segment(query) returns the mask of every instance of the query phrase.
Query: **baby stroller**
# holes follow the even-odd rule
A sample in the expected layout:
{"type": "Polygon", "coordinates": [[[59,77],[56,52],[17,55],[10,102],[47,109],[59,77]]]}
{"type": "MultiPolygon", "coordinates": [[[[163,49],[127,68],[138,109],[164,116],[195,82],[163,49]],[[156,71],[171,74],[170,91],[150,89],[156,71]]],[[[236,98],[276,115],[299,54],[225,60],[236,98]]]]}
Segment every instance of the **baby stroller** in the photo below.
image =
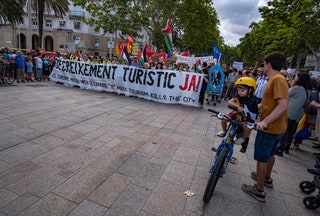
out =
{"type": "Polygon", "coordinates": [[[314,185],[319,191],[317,195],[308,195],[304,197],[303,202],[306,207],[314,210],[320,207],[320,177],[319,175],[314,177],[313,182],[314,185]]]}
{"type": "Polygon", "coordinates": [[[215,106],[217,101],[219,104],[221,101],[222,96],[224,88],[225,76],[224,72],[220,66],[218,65],[214,65],[214,66],[210,68],[209,77],[210,92],[207,96],[206,101],[207,99],[207,105],[209,105],[211,100],[213,101],[213,105],[215,106]]]}

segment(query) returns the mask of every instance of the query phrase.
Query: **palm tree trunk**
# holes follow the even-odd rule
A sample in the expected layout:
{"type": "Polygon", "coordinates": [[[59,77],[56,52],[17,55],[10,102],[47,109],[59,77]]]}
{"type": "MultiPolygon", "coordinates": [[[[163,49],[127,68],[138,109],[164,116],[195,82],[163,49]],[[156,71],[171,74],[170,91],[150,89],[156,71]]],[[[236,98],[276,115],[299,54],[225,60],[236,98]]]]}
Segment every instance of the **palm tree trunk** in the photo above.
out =
{"type": "Polygon", "coordinates": [[[40,50],[42,46],[42,42],[43,28],[43,24],[44,10],[45,0],[38,0],[38,16],[39,32],[39,48],[40,50]]]}

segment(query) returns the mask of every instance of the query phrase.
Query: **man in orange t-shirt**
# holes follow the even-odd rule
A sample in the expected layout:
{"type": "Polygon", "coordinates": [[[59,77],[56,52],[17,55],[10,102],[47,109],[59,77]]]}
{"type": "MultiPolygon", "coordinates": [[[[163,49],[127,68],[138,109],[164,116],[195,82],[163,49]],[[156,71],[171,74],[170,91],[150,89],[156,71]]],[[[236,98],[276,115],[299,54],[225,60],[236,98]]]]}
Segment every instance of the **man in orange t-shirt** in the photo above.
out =
{"type": "Polygon", "coordinates": [[[267,74],[269,80],[263,94],[261,105],[260,116],[261,121],[257,125],[256,129],[258,130],[255,142],[254,158],[257,162],[256,172],[251,172],[251,177],[258,182],[253,186],[245,184],[242,185],[242,189],[247,193],[262,202],[265,202],[265,197],[264,186],[273,187],[273,183],[271,176],[272,169],[275,162],[275,153],[278,143],[285,132],[287,127],[288,88],[287,82],[283,75],[279,74],[279,71],[285,66],[286,60],[285,56],[279,52],[272,52],[265,56],[263,60],[264,62],[264,70],[267,74]]]}

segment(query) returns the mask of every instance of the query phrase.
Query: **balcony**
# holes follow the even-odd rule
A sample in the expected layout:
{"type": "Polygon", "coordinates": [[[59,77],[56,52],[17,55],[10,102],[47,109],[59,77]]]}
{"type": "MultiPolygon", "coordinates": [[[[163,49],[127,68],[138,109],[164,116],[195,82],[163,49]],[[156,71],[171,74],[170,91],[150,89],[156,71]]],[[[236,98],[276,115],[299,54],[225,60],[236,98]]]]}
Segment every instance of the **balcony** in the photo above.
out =
{"type": "Polygon", "coordinates": [[[80,19],[85,18],[85,12],[83,11],[74,10],[70,10],[69,13],[69,18],[72,19],[80,19]]]}

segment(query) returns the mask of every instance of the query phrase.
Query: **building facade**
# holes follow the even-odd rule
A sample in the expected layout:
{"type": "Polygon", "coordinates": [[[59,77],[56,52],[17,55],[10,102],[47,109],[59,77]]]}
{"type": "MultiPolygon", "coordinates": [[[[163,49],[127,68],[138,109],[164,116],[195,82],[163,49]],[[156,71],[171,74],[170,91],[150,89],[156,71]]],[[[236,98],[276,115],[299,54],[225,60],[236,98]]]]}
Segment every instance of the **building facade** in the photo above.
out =
{"type": "MultiPolygon", "coordinates": [[[[127,38],[118,31],[112,34],[104,34],[102,30],[98,31],[82,22],[82,20],[91,16],[87,12],[80,7],[74,5],[70,2],[68,14],[62,18],[56,17],[53,11],[49,12],[45,9],[43,25],[42,48],[49,52],[53,51],[57,51],[64,53],[74,52],[76,50],[81,50],[82,53],[87,53],[90,55],[100,56],[105,55],[114,55],[114,49],[121,39],[122,38],[127,38]]],[[[25,50],[29,50],[31,48],[34,50],[39,49],[39,36],[38,19],[36,13],[32,8],[30,13],[29,13],[26,5],[24,9],[25,13],[23,22],[13,27],[8,25],[0,27],[0,47],[5,47],[25,50]]],[[[138,41],[139,45],[147,43],[149,39],[146,35],[138,41]]]]}

